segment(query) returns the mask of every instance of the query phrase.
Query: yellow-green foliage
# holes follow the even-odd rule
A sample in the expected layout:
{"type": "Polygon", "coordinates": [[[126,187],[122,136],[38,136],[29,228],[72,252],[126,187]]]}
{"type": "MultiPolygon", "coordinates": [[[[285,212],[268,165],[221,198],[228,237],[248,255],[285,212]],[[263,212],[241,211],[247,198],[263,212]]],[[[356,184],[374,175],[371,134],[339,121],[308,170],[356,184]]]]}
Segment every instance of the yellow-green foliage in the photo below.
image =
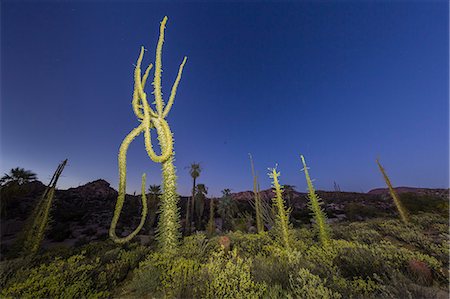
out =
{"type": "Polygon", "coordinates": [[[297,272],[290,275],[290,285],[294,298],[316,299],[318,298],[325,299],[329,299],[333,298],[337,299],[342,298],[341,294],[334,292],[328,288],[324,286],[322,279],[318,276],[313,274],[307,269],[302,268],[297,272]]]}
{"type": "Polygon", "coordinates": [[[376,161],[379,168],[388,187],[390,193],[392,197],[398,211],[401,219],[404,223],[408,223],[408,214],[406,210],[403,206],[398,196],[391,183],[389,178],[386,173],[384,169],[381,165],[378,159],[376,161]]]}
{"type": "Polygon", "coordinates": [[[65,260],[58,258],[50,264],[44,264],[27,271],[23,274],[18,273],[13,281],[2,290],[1,295],[2,298],[105,298],[109,296],[108,291],[99,291],[95,290],[95,282],[93,279],[93,270],[99,266],[99,261],[98,259],[93,262],[87,262],[84,255],[75,255],[65,260]]]}
{"type": "Polygon", "coordinates": [[[26,255],[31,254],[36,254],[39,249],[44,238],[44,235],[49,221],[51,208],[55,192],[57,182],[67,162],[67,159],[59,165],[52,178],[48,186],[28,220],[24,230],[24,236],[23,251],[26,255]]]}
{"type": "Polygon", "coordinates": [[[153,83],[156,111],[152,109],[147,100],[147,95],[144,90],[152,65],[148,66],[143,76],[141,78],[141,67],[144,51],[142,46],[136,66],[134,76],[135,83],[132,104],[134,112],[141,124],[132,130],[125,138],[119,150],[119,194],[109,233],[111,238],[118,243],[123,243],[128,241],[140,231],[144,224],[147,212],[145,193],[145,173],[142,177],[142,212],[140,224],[129,236],[120,238],[115,234],[116,227],[124,202],[126,191],[126,154],[129,146],[134,139],[142,133],[144,134],[145,148],[150,159],[157,163],[162,163],[163,194],[161,198],[160,219],[158,225],[157,237],[161,250],[174,252],[180,235],[179,230],[178,196],[176,190],[176,178],[174,165],[173,138],[170,128],[165,118],[170,112],[187,58],[185,57],[179,68],[178,74],[172,88],[170,96],[165,106],[161,92],[162,53],[165,25],[168,17],[164,17],[160,27],[160,33],[156,51],[155,70],[153,83]],[[153,148],[150,130],[155,129],[157,133],[161,154],[157,155],[153,148]]]}
{"type": "Polygon", "coordinates": [[[258,298],[264,293],[266,286],[264,283],[258,283],[253,280],[251,274],[251,260],[249,259],[239,257],[236,248],[227,254],[222,250],[215,252],[212,256],[209,262],[205,267],[208,278],[205,285],[206,289],[204,296],[204,298],[231,298],[235,299],[258,298]]]}
{"type": "Polygon", "coordinates": [[[282,188],[279,183],[279,179],[280,173],[276,171],[276,168],[273,168],[269,174],[269,176],[272,180],[272,186],[275,192],[275,196],[273,199],[273,206],[275,207],[277,214],[275,221],[275,225],[274,227],[277,237],[281,243],[285,248],[289,248],[289,212],[285,208],[285,204],[282,195],[282,188]]]}
{"type": "Polygon", "coordinates": [[[198,232],[190,236],[185,237],[179,251],[181,255],[185,258],[195,259],[201,261],[207,260],[209,253],[212,249],[206,238],[205,234],[198,232]]]}
{"type": "Polygon", "coordinates": [[[240,254],[244,256],[252,257],[261,252],[265,250],[265,247],[272,244],[273,242],[266,231],[259,234],[249,234],[238,231],[236,232],[232,232],[226,235],[230,238],[232,248],[238,248],[240,254]]]}
{"type": "Polygon", "coordinates": [[[164,253],[160,252],[154,252],[148,256],[146,260],[140,264],[139,269],[135,272],[135,276],[130,286],[131,290],[140,296],[151,294],[155,297],[174,298],[195,298],[199,297],[199,289],[201,286],[201,264],[196,260],[164,253]]]}
{"type": "Polygon", "coordinates": [[[310,201],[309,205],[313,213],[314,218],[316,227],[318,231],[320,241],[323,246],[328,246],[330,243],[330,229],[326,221],[326,216],[321,207],[321,203],[320,199],[316,193],[309,174],[308,169],[304,158],[301,154],[301,159],[303,164],[305,175],[308,187],[308,196],[310,201]]]}
{"type": "Polygon", "coordinates": [[[264,230],[264,225],[262,217],[262,211],[261,202],[257,177],[255,173],[253,160],[251,154],[249,154],[250,161],[251,163],[251,167],[253,179],[253,185],[254,199],[256,218],[256,224],[258,233],[262,233],[264,230]]]}

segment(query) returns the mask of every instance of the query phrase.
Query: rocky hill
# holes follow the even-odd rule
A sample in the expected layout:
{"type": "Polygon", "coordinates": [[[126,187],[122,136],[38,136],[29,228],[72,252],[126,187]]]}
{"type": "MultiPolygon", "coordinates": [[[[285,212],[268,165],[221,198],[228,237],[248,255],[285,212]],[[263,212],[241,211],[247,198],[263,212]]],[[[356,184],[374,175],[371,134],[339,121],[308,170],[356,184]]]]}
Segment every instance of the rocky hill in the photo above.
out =
{"type": "MultiPolygon", "coordinates": [[[[108,232],[118,193],[104,180],[97,180],[78,187],[62,190],[57,190],[51,213],[51,224],[46,236],[44,246],[51,246],[62,244],[70,246],[83,244],[93,240],[99,240],[108,238],[108,232]]],[[[362,220],[372,217],[395,215],[395,208],[385,189],[374,189],[367,193],[317,191],[319,195],[323,200],[323,207],[328,216],[330,222],[346,220],[362,220]]],[[[13,244],[14,240],[23,227],[24,223],[47,186],[38,181],[34,181],[24,186],[21,192],[6,209],[6,213],[1,218],[1,247],[3,251],[13,244]]],[[[127,195],[118,226],[118,234],[127,235],[139,224],[141,203],[139,195],[127,195]]],[[[291,222],[296,226],[310,223],[307,194],[294,191],[290,196],[285,197],[287,204],[292,208],[291,217],[291,222]]],[[[246,191],[231,194],[236,202],[241,213],[253,214],[253,209],[251,204],[253,197],[253,191],[246,191]]],[[[433,189],[397,187],[399,193],[412,192],[422,195],[433,195],[443,199],[448,198],[448,189],[433,189]]],[[[149,243],[154,227],[145,226],[141,233],[140,237],[142,243],[149,243]]],[[[272,189],[261,191],[261,199],[270,206],[273,195],[272,189]]],[[[180,213],[183,223],[187,197],[180,197],[180,213]]],[[[206,200],[204,212],[204,221],[206,224],[209,211],[209,204],[206,200]]]]}
{"type": "MultiPolygon", "coordinates": [[[[423,196],[435,196],[448,199],[449,195],[449,189],[439,189],[425,188],[403,187],[396,187],[395,190],[398,194],[407,193],[412,193],[417,194],[423,196]]],[[[377,188],[369,191],[368,194],[387,194],[389,193],[389,189],[387,188],[377,188]]]]}

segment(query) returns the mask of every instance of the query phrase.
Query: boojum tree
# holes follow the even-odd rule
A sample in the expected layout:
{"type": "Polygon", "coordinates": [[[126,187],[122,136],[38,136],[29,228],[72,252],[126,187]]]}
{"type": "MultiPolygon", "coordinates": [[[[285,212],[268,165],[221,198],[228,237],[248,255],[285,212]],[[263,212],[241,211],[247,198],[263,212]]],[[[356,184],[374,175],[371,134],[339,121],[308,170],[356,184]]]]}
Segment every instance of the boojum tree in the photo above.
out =
{"type": "Polygon", "coordinates": [[[276,213],[274,229],[279,243],[287,249],[290,248],[289,220],[289,215],[290,211],[285,209],[285,204],[282,193],[283,193],[282,187],[279,182],[280,172],[277,172],[276,167],[274,168],[269,168],[269,176],[272,180],[272,186],[274,190],[275,197],[273,199],[273,205],[278,213],[276,213]]]}
{"type": "Polygon", "coordinates": [[[317,230],[319,235],[319,239],[323,247],[329,246],[331,242],[330,239],[330,229],[326,221],[326,215],[321,207],[322,201],[316,193],[310,177],[306,163],[303,155],[300,155],[302,161],[303,167],[302,171],[304,171],[308,187],[309,206],[312,212],[315,222],[315,226],[317,230]]]}
{"type": "Polygon", "coordinates": [[[161,199],[157,232],[158,247],[163,251],[170,252],[176,249],[180,237],[179,226],[178,196],[176,190],[176,183],[177,179],[174,165],[173,136],[166,118],[172,107],[187,57],[184,58],[180,66],[167,103],[163,101],[161,84],[162,62],[162,48],[164,40],[164,33],[167,17],[163,18],[160,27],[159,39],[157,44],[153,85],[156,110],[153,110],[147,100],[147,95],[144,89],[151,69],[153,65],[149,64],[142,76],[141,71],[141,66],[145,49],[142,46],[136,65],[134,73],[134,89],[132,103],[133,110],[140,124],[127,135],[120,146],[118,161],[119,167],[119,192],[109,234],[112,240],[117,243],[124,243],[132,239],[143,227],[147,214],[147,203],[145,193],[145,173],[142,177],[142,206],[141,219],[137,228],[126,237],[117,237],[116,228],[124,202],[126,191],[126,158],[128,147],[137,136],[143,133],[146,152],[151,160],[162,165],[163,192],[161,199]],[[161,151],[159,155],[154,152],[151,136],[151,129],[155,129],[161,151]]]}
{"type": "Polygon", "coordinates": [[[250,164],[251,162],[251,168],[253,180],[254,203],[255,207],[256,223],[258,233],[262,233],[264,230],[264,225],[262,217],[262,213],[261,200],[259,192],[258,180],[257,176],[255,172],[253,160],[252,156],[249,152],[250,164]]]}
{"type": "Polygon", "coordinates": [[[387,185],[391,196],[395,204],[401,219],[403,223],[408,223],[408,214],[406,210],[403,206],[394,188],[393,187],[391,182],[384,169],[380,163],[378,159],[376,161],[379,168],[387,185]]]}

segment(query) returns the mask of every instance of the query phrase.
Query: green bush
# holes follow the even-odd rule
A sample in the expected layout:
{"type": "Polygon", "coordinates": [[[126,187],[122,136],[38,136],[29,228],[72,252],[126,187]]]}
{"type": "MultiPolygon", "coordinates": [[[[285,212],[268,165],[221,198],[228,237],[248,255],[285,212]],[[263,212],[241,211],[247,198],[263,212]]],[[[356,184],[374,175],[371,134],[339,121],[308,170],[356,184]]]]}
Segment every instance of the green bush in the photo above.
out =
{"type": "Polygon", "coordinates": [[[337,239],[343,239],[348,241],[352,241],[369,244],[376,243],[382,240],[382,235],[376,230],[372,228],[372,225],[366,222],[354,222],[344,225],[340,225],[336,226],[333,230],[333,236],[337,239]]]}
{"type": "Polygon", "coordinates": [[[419,249],[423,251],[427,254],[435,257],[441,260],[446,261],[449,253],[447,244],[445,239],[441,238],[434,240],[430,237],[424,234],[422,229],[414,224],[410,224],[406,225],[398,221],[394,220],[390,220],[382,222],[378,226],[379,230],[385,234],[393,237],[401,241],[406,243],[410,246],[414,246],[419,249]]]}
{"type": "Polygon", "coordinates": [[[296,274],[291,274],[289,281],[292,294],[294,298],[317,299],[319,298],[324,299],[329,299],[334,298],[338,299],[343,297],[339,293],[335,292],[324,286],[322,279],[319,276],[313,275],[309,270],[301,268],[296,274]]]}
{"type": "Polygon", "coordinates": [[[373,206],[355,202],[350,202],[345,206],[344,210],[348,220],[353,221],[359,221],[368,218],[380,217],[385,215],[385,213],[381,210],[373,206]]]}
{"type": "Polygon", "coordinates": [[[338,253],[334,261],[343,277],[351,279],[355,277],[359,277],[364,279],[371,278],[375,274],[382,275],[388,272],[383,259],[375,254],[368,248],[364,246],[354,246],[350,247],[342,247],[338,249],[338,253]]]}
{"type": "Polygon", "coordinates": [[[264,299],[278,299],[280,298],[291,299],[293,298],[289,292],[289,291],[286,290],[282,288],[282,286],[278,284],[274,284],[276,285],[268,285],[263,296],[264,299]]]}
{"type": "Polygon", "coordinates": [[[404,193],[400,195],[400,200],[405,208],[407,209],[410,214],[417,214],[421,212],[426,212],[439,214],[448,218],[449,203],[448,200],[437,197],[426,195],[421,195],[414,193],[404,193]]]}
{"type": "Polygon", "coordinates": [[[266,246],[263,252],[254,256],[252,271],[255,281],[262,282],[270,286],[279,285],[285,290],[289,290],[290,287],[289,282],[290,274],[295,273],[301,268],[309,266],[308,262],[300,252],[294,249],[288,249],[277,246],[266,246]]]}
{"type": "Polygon", "coordinates": [[[235,248],[227,256],[223,250],[214,253],[211,258],[208,264],[205,265],[206,275],[207,278],[205,283],[204,298],[231,298],[235,299],[244,298],[260,298],[265,291],[266,287],[264,283],[255,282],[252,278],[251,273],[251,260],[249,259],[239,257],[235,248]]]}
{"type": "Polygon", "coordinates": [[[99,265],[99,260],[89,261],[82,255],[76,255],[64,260],[58,258],[50,264],[41,264],[40,266],[30,269],[26,269],[16,272],[16,274],[8,283],[1,293],[1,298],[97,298],[108,297],[109,293],[105,290],[96,290],[94,276],[94,271],[99,265]]]}
{"type": "Polygon", "coordinates": [[[201,264],[196,260],[184,258],[162,253],[154,252],[149,255],[145,261],[141,263],[139,269],[135,272],[135,276],[130,285],[131,290],[140,296],[146,294],[150,294],[156,297],[179,298],[195,298],[199,297],[199,286],[201,286],[201,264]]]}
{"type": "Polygon", "coordinates": [[[199,233],[195,234],[184,238],[184,239],[180,249],[180,253],[183,257],[202,261],[206,261],[208,257],[211,246],[210,247],[206,238],[205,234],[199,233]]]}
{"type": "Polygon", "coordinates": [[[238,231],[236,232],[232,232],[226,235],[230,238],[232,248],[236,248],[240,254],[251,257],[263,251],[266,246],[274,243],[267,233],[268,232],[264,232],[257,234],[248,234],[238,231]]]}

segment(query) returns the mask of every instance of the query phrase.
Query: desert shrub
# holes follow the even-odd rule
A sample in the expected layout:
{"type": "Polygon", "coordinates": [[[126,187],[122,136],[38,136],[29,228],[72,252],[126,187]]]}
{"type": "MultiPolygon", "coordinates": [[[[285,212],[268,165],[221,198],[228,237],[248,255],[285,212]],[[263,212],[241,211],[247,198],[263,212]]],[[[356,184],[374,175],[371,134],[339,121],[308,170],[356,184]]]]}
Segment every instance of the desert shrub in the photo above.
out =
{"type": "Polygon", "coordinates": [[[375,255],[368,247],[364,246],[354,246],[350,247],[342,247],[338,249],[338,253],[335,259],[334,258],[334,262],[338,267],[341,274],[346,278],[360,277],[364,279],[371,278],[373,274],[377,274],[381,275],[385,273],[388,269],[385,268],[384,262],[380,257],[375,255]]]}
{"type": "Polygon", "coordinates": [[[423,230],[413,224],[406,225],[398,221],[394,220],[388,220],[378,224],[379,230],[385,234],[394,237],[399,240],[409,244],[418,248],[422,250],[429,255],[433,256],[441,260],[447,260],[448,254],[448,247],[439,240],[437,242],[430,237],[424,234],[423,230]]]}
{"type": "Polygon", "coordinates": [[[267,286],[264,294],[263,293],[263,298],[266,299],[278,299],[280,298],[291,299],[293,298],[291,294],[287,290],[283,289],[281,285],[277,284],[273,285],[269,285],[267,286]]]}
{"type": "Polygon", "coordinates": [[[448,232],[448,228],[449,224],[447,215],[444,216],[433,213],[419,213],[411,216],[411,223],[412,223],[418,226],[422,229],[428,229],[432,227],[434,225],[439,224],[443,225],[444,231],[441,232],[448,232]]]}
{"type": "Polygon", "coordinates": [[[309,265],[308,263],[299,251],[292,249],[286,249],[275,245],[264,247],[264,251],[258,254],[254,257],[252,271],[255,281],[266,283],[268,285],[280,285],[283,289],[288,290],[290,289],[289,280],[290,274],[295,273],[301,268],[306,267],[309,265]]]}
{"type": "Polygon", "coordinates": [[[336,256],[337,252],[335,248],[335,241],[332,241],[332,248],[324,248],[318,244],[315,244],[309,247],[303,254],[304,264],[306,264],[306,268],[312,273],[330,281],[335,276],[338,274],[337,269],[333,262],[336,256]]]}
{"type": "Polygon", "coordinates": [[[94,271],[99,265],[99,260],[90,261],[86,259],[84,255],[75,255],[65,260],[58,258],[53,262],[48,264],[42,264],[34,268],[19,270],[2,291],[1,297],[6,298],[99,298],[106,297],[110,294],[105,290],[95,290],[94,271]]]}
{"type": "Polygon", "coordinates": [[[418,283],[424,285],[431,285],[431,284],[433,280],[432,273],[430,269],[427,264],[422,261],[412,259],[410,260],[409,260],[407,269],[411,278],[418,283]]]}
{"type": "Polygon", "coordinates": [[[153,298],[158,298],[162,296],[162,295],[158,293],[158,289],[160,286],[160,282],[161,270],[158,269],[149,265],[142,269],[135,271],[134,276],[132,280],[129,284],[128,287],[138,298],[143,297],[146,295],[152,295],[153,298]]]}
{"type": "Polygon", "coordinates": [[[258,234],[245,234],[239,231],[233,232],[227,235],[230,239],[232,248],[237,248],[239,253],[251,257],[263,251],[266,246],[272,244],[273,242],[267,233],[265,232],[258,234]]]}
{"type": "Polygon", "coordinates": [[[376,298],[410,298],[418,299],[441,298],[448,298],[448,290],[443,290],[436,287],[431,287],[419,285],[411,281],[401,273],[397,272],[395,277],[392,279],[392,283],[385,283],[382,287],[380,293],[376,298]]]}
{"type": "Polygon", "coordinates": [[[333,234],[334,238],[339,239],[343,239],[349,241],[353,241],[361,243],[369,244],[376,243],[382,240],[382,236],[379,232],[372,228],[371,227],[373,226],[365,222],[355,222],[344,225],[339,225],[333,229],[333,234]]]}
{"type": "Polygon", "coordinates": [[[322,279],[318,276],[312,274],[309,270],[302,268],[296,273],[290,275],[289,281],[292,294],[294,298],[298,298],[313,299],[320,298],[325,299],[334,298],[338,299],[343,297],[339,293],[335,292],[324,286],[322,279]]]}
{"type": "Polygon", "coordinates": [[[422,212],[426,212],[439,214],[448,217],[449,204],[448,200],[445,200],[441,198],[427,195],[421,195],[414,193],[404,193],[400,195],[400,200],[405,208],[407,209],[410,214],[416,214],[422,212]]]}
{"type": "Polygon", "coordinates": [[[413,251],[406,248],[394,246],[391,242],[383,241],[378,245],[373,247],[374,253],[382,256],[386,264],[394,266],[398,269],[404,270],[407,264],[411,260],[416,260],[421,261],[427,264],[430,268],[433,271],[437,274],[441,272],[442,263],[433,257],[430,256],[417,251],[413,251]]]}
{"type": "Polygon", "coordinates": [[[71,232],[70,227],[68,223],[57,223],[54,225],[52,225],[47,235],[48,238],[57,242],[59,242],[63,241],[71,236],[71,232]]]}
{"type": "Polygon", "coordinates": [[[179,258],[174,260],[170,267],[168,268],[167,272],[163,273],[161,282],[168,297],[185,298],[197,298],[199,291],[199,286],[201,283],[201,276],[199,275],[201,272],[201,264],[195,260],[183,258],[179,258]]]}
{"type": "Polygon", "coordinates": [[[112,262],[116,259],[118,258],[119,254],[122,250],[120,247],[116,247],[101,254],[100,259],[102,263],[107,263],[112,262]]]}
{"type": "Polygon", "coordinates": [[[211,249],[211,246],[208,246],[208,241],[206,238],[205,234],[201,233],[196,233],[196,234],[183,238],[183,242],[180,248],[180,252],[183,257],[192,259],[203,260],[207,259],[208,254],[211,249]]]}
{"type": "Polygon", "coordinates": [[[357,298],[379,298],[385,290],[385,288],[380,278],[375,274],[374,279],[370,278],[364,279],[360,277],[355,278],[349,282],[348,286],[349,288],[350,294],[357,298]]]}
{"type": "Polygon", "coordinates": [[[215,252],[210,259],[209,263],[205,265],[206,277],[206,282],[203,284],[204,288],[204,298],[260,298],[264,292],[266,287],[264,283],[255,282],[252,278],[251,273],[251,260],[246,258],[239,257],[235,248],[228,255],[222,250],[215,252]]]}
{"type": "Polygon", "coordinates": [[[102,264],[98,269],[98,286],[110,289],[116,287],[119,283],[125,279],[130,271],[138,266],[139,262],[147,255],[149,251],[146,247],[134,243],[125,245],[123,249],[119,247],[110,250],[101,255],[100,260],[102,264]]]}
{"type": "MultiPolygon", "coordinates": [[[[294,239],[300,242],[300,244],[308,246],[310,246],[314,244],[315,234],[313,230],[309,228],[301,228],[299,229],[294,229],[292,233],[294,237],[294,239]]],[[[304,249],[303,246],[302,247],[302,249],[304,249]]]]}
{"type": "Polygon", "coordinates": [[[146,260],[141,263],[138,270],[135,271],[135,276],[129,287],[138,295],[151,294],[157,297],[180,298],[194,298],[199,297],[199,291],[198,286],[201,285],[201,265],[198,261],[194,260],[162,253],[154,252],[149,255],[146,260]]]}
{"type": "Polygon", "coordinates": [[[385,213],[381,210],[373,206],[355,202],[350,202],[344,207],[344,211],[347,217],[350,221],[357,221],[362,220],[368,218],[380,217],[384,215],[385,213]]]}
{"type": "Polygon", "coordinates": [[[15,258],[17,259],[13,259],[0,262],[0,289],[4,289],[4,288],[9,280],[14,277],[15,273],[21,269],[22,268],[29,266],[30,262],[31,262],[31,258],[15,258]]]}
{"type": "Polygon", "coordinates": [[[242,213],[238,213],[238,217],[233,219],[233,226],[235,230],[240,232],[247,233],[249,232],[249,227],[252,223],[253,221],[253,217],[250,213],[246,212],[240,212],[242,213]]]}
{"type": "MultiPolygon", "coordinates": [[[[392,277],[396,272],[400,272],[406,275],[410,274],[408,270],[408,265],[411,260],[420,261],[426,264],[432,272],[433,278],[443,282],[448,283],[448,278],[446,278],[442,270],[442,263],[435,258],[417,251],[414,251],[406,248],[393,245],[392,243],[384,240],[377,244],[373,244],[370,246],[353,242],[348,242],[341,240],[336,242],[340,248],[363,248],[366,250],[370,250],[370,255],[380,260],[385,268],[384,276],[385,275],[392,277]]],[[[382,271],[380,269],[377,273],[382,271]]]]}

